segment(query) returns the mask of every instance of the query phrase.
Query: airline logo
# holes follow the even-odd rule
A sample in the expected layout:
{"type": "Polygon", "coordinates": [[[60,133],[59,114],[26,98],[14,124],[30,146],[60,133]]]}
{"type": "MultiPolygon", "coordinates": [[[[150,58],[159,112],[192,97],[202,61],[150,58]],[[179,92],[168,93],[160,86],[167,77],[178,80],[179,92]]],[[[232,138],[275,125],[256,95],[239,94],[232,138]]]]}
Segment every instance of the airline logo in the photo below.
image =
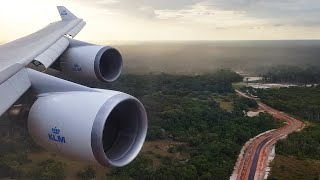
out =
{"type": "Polygon", "coordinates": [[[60,135],[60,129],[56,128],[58,127],[53,127],[55,128],[52,128],[50,133],[48,133],[48,137],[50,141],[53,141],[58,142],[64,144],[66,143],[65,137],[60,135]]]}
{"type": "Polygon", "coordinates": [[[74,64],[74,67],[71,69],[76,72],[81,72],[82,70],[82,69],[78,64],[74,64]]]}
{"type": "Polygon", "coordinates": [[[65,11],[67,10],[63,10],[60,15],[63,16],[65,16],[69,14],[65,11]]]}

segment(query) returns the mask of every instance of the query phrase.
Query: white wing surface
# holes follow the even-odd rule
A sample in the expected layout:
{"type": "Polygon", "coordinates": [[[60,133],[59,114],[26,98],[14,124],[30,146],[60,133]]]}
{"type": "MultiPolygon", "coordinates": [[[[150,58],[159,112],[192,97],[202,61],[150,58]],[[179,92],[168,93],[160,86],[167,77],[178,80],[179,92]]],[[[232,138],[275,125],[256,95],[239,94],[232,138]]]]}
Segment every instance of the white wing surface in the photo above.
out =
{"type": "Polygon", "coordinates": [[[35,60],[43,64],[47,68],[65,51],[69,44],[68,39],[64,36],[68,35],[73,37],[77,35],[86,24],[83,20],[78,18],[63,6],[57,6],[58,10],[62,19],[62,20],[49,24],[44,28],[30,35],[0,46],[0,111],[0,115],[8,109],[31,85],[30,81],[25,69],[26,66],[35,60]]]}

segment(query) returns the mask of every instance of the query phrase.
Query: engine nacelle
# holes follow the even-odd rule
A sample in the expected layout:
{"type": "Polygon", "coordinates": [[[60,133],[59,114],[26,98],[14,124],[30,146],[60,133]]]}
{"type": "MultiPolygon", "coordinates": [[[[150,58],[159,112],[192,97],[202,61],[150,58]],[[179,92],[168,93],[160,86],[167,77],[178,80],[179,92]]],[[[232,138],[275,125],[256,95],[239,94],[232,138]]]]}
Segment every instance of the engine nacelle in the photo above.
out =
{"type": "Polygon", "coordinates": [[[121,54],[117,49],[107,46],[103,46],[95,45],[79,41],[74,40],[70,40],[70,45],[66,51],[61,55],[59,59],[61,71],[71,76],[76,78],[89,79],[95,79],[99,80],[103,82],[111,82],[115,80],[120,76],[122,68],[123,63],[121,54]]]}
{"type": "Polygon", "coordinates": [[[109,165],[117,167],[123,166],[131,162],[138,154],[141,149],[146,137],[147,129],[147,117],[146,112],[142,104],[135,98],[127,94],[119,92],[98,90],[102,92],[87,92],[77,91],[42,94],[32,107],[29,114],[28,125],[29,132],[35,141],[41,146],[51,151],[59,153],[73,159],[82,160],[107,166],[109,165]]]}

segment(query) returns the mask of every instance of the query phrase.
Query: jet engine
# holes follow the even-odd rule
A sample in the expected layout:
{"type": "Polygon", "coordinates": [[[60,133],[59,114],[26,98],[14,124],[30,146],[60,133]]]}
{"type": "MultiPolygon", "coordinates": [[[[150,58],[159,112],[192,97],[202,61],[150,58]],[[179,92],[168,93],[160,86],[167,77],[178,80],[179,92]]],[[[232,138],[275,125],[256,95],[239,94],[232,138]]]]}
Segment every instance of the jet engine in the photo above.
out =
{"type": "Polygon", "coordinates": [[[51,151],[56,152],[76,160],[82,160],[107,166],[121,167],[131,162],[137,155],[141,149],[145,139],[147,131],[147,117],[146,112],[143,106],[136,98],[124,93],[114,91],[93,89],[92,91],[75,91],[46,93],[40,94],[30,111],[28,121],[28,126],[29,132],[35,141],[41,146],[51,151]]]}
{"type": "Polygon", "coordinates": [[[115,80],[120,76],[122,68],[123,63],[121,54],[117,49],[107,46],[102,46],[91,44],[85,42],[69,39],[70,43],[69,47],[66,50],[60,57],[58,61],[59,65],[61,71],[75,78],[90,79],[88,80],[95,79],[99,80],[103,82],[111,82],[115,80]]]}

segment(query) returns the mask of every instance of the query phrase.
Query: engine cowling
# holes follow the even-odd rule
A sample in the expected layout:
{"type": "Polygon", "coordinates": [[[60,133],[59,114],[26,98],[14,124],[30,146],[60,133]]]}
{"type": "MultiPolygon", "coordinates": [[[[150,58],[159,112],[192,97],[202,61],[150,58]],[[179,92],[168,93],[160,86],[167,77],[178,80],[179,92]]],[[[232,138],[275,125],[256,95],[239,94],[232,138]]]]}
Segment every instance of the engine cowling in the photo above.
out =
{"type": "Polygon", "coordinates": [[[103,82],[111,82],[115,80],[120,76],[123,62],[122,57],[120,53],[117,49],[107,46],[102,46],[85,43],[80,41],[71,40],[70,46],[66,50],[60,57],[59,59],[61,71],[75,78],[90,79],[90,80],[95,79],[99,80],[103,82]]]}
{"type": "Polygon", "coordinates": [[[114,91],[100,90],[102,92],[70,92],[42,94],[34,104],[30,111],[28,121],[28,128],[31,135],[37,144],[51,151],[56,152],[73,159],[82,160],[107,166],[121,167],[131,162],[137,155],[141,149],[146,137],[147,129],[147,117],[146,112],[143,106],[136,98],[124,93],[114,91]]]}

